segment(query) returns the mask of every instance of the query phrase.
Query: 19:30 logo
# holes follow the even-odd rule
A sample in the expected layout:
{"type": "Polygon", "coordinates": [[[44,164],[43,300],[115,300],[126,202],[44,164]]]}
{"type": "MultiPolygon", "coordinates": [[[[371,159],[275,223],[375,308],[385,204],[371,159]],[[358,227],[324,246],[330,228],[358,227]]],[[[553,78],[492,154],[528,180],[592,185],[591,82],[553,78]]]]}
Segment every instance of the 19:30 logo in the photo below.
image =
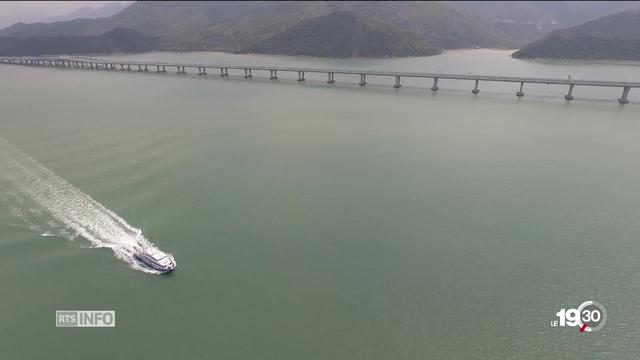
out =
{"type": "Polygon", "coordinates": [[[562,308],[555,315],[560,319],[556,321],[551,321],[551,327],[563,327],[567,326],[572,327],[578,327],[581,333],[588,332],[594,332],[599,330],[604,326],[607,317],[605,308],[600,303],[593,301],[585,301],[576,309],[566,309],[562,308]]]}

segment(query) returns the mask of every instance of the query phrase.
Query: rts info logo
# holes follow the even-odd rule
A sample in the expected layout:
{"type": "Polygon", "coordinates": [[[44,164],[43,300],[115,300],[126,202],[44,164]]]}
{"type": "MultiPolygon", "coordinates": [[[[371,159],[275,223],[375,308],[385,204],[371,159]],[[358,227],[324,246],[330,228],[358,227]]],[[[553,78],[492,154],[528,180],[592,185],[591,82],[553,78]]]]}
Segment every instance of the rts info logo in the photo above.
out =
{"type": "Polygon", "coordinates": [[[566,326],[579,328],[581,333],[588,332],[594,332],[599,330],[604,326],[607,317],[605,308],[600,303],[593,301],[585,301],[576,309],[566,309],[562,308],[555,315],[560,319],[551,321],[550,323],[552,327],[564,327],[566,326]]]}

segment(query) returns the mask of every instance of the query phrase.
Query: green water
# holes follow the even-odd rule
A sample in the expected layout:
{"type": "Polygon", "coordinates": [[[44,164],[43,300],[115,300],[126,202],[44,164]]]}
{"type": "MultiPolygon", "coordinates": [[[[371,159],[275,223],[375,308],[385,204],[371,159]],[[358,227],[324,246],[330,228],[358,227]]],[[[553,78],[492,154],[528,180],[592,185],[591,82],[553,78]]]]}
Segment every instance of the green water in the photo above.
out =
{"type": "MultiPolygon", "coordinates": [[[[162,249],[175,254],[178,270],[169,276],[149,275],[131,268],[108,249],[96,249],[71,230],[55,224],[57,219],[18,190],[7,169],[0,168],[0,355],[2,359],[495,359],[633,359],[640,352],[640,107],[640,92],[631,91],[631,105],[618,105],[619,90],[576,89],[573,103],[562,101],[563,87],[532,86],[519,101],[511,85],[483,85],[479,96],[471,96],[471,82],[441,82],[437,95],[424,90],[431,84],[409,81],[397,92],[389,79],[368,79],[371,86],[357,87],[356,78],[338,77],[334,87],[312,77],[299,85],[291,74],[273,82],[254,72],[255,79],[185,76],[0,66],[0,136],[135,226],[162,249]],[[590,299],[604,304],[609,316],[603,329],[593,334],[549,326],[559,308],[573,308],[590,299]],[[116,328],[97,329],[55,328],[55,310],[116,310],[116,328]]],[[[640,80],[640,63],[539,63],[510,59],[507,51],[455,51],[431,58],[341,60],[205,53],[185,54],[153,53],[118,58],[326,66],[557,77],[640,80]]]]}

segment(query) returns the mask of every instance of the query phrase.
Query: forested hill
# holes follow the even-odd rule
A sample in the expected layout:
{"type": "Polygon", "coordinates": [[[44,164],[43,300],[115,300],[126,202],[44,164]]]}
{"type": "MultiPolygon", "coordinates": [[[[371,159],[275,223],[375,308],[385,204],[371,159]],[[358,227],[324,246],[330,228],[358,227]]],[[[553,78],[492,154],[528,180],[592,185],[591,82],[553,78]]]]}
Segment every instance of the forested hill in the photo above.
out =
{"type": "Polygon", "coordinates": [[[555,31],[541,39],[525,46],[512,55],[517,58],[541,58],[564,59],[601,59],[640,60],[640,10],[631,10],[599,18],[578,26],[555,31]]]}

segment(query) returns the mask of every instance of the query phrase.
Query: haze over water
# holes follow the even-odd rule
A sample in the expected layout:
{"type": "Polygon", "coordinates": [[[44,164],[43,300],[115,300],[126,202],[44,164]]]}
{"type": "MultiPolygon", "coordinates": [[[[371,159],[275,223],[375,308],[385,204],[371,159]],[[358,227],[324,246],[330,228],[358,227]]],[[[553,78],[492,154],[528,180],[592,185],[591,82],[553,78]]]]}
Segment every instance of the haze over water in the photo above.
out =
{"type": "MultiPolygon", "coordinates": [[[[572,103],[562,100],[566,87],[525,85],[525,98],[515,99],[515,84],[480,84],[480,95],[471,95],[472,82],[441,81],[436,95],[427,90],[431,81],[406,80],[397,92],[390,78],[369,78],[367,88],[357,87],[357,78],[337,75],[334,87],[324,83],[325,76],[308,75],[306,84],[296,83],[294,73],[272,82],[258,71],[250,81],[233,72],[229,78],[176,75],[173,68],[166,75],[0,66],[0,137],[144,233],[149,240],[175,255],[180,266],[171,276],[153,276],[133,270],[105,249],[97,249],[58,221],[52,210],[23,194],[5,167],[0,178],[0,344],[1,358],[22,359],[85,357],[95,359],[146,358],[301,359],[636,358],[640,341],[640,167],[640,91],[630,91],[631,105],[618,105],[619,89],[575,89],[572,103]],[[577,329],[549,327],[559,308],[573,308],[590,299],[605,305],[609,317],[602,331],[581,335],[577,329]],[[53,319],[56,309],[116,310],[116,329],[55,329],[53,319]]],[[[508,51],[464,50],[427,58],[341,60],[213,53],[154,53],[111,57],[168,61],[305,66],[550,77],[639,81],[640,63],[536,62],[511,59],[508,51]]],[[[17,159],[17,153],[0,148],[5,159],[17,159]]]]}

